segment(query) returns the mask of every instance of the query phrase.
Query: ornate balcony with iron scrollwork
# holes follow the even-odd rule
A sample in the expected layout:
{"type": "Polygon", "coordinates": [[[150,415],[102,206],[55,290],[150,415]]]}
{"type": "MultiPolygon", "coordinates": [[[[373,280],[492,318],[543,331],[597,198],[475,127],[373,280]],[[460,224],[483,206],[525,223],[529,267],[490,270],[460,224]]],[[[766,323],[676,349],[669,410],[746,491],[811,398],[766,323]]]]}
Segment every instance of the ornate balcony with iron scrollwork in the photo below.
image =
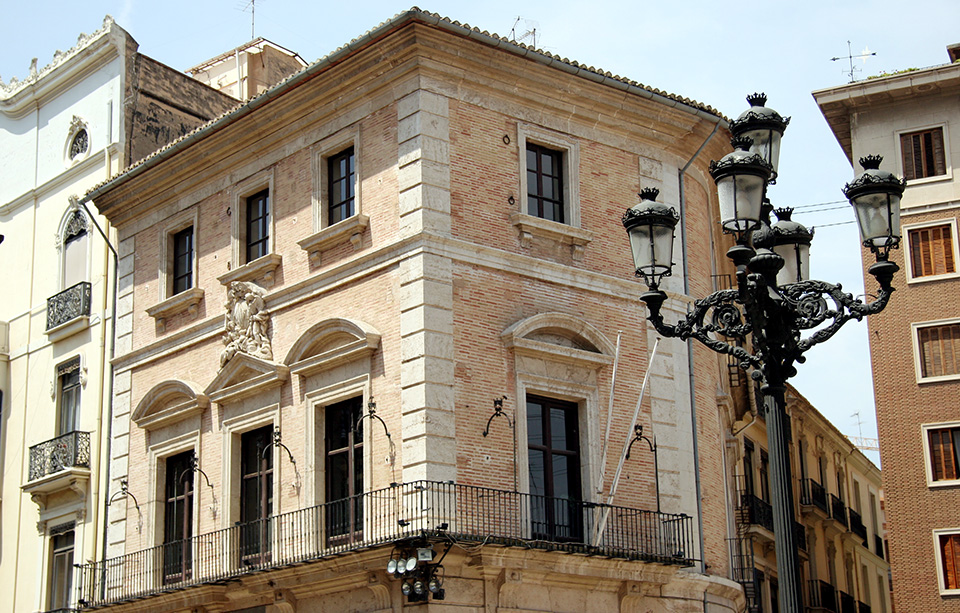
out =
{"type": "Polygon", "coordinates": [[[46,332],[48,336],[61,338],[82,328],[89,318],[91,311],[91,284],[87,282],[80,282],[47,299],[46,332]]]}
{"type": "Polygon", "coordinates": [[[22,488],[25,492],[31,494],[35,502],[45,507],[47,497],[51,494],[69,490],[81,497],[85,496],[90,477],[90,432],[75,431],[30,447],[28,481],[22,488]]]}

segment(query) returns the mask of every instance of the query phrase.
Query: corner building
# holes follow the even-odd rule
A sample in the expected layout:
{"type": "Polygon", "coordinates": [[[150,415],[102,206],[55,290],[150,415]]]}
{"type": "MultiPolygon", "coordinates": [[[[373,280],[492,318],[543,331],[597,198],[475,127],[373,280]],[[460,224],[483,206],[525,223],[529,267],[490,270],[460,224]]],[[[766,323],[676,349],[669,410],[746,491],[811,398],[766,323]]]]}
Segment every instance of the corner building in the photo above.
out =
{"type": "Polygon", "coordinates": [[[885,312],[870,319],[870,342],[889,535],[890,559],[895,609],[899,611],[960,611],[960,439],[960,320],[957,229],[960,198],[957,164],[960,159],[960,112],[956,103],[960,88],[960,45],[947,47],[950,63],[917,70],[907,70],[867,81],[813,92],[816,102],[851,162],[868,152],[879,153],[908,181],[901,203],[902,244],[890,257],[900,266],[896,294],[885,312]]]}
{"type": "Polygon", "coordinates": [[[694,296],[711,292],[716,204],[707,164],[727,152],[726,120],[712,109],[414,9],[395,18],[86,193],[119,232],[120,275],[110,492],[126,492],[109,505],[107,558],[82,567],[81,604],[125,611],[395,611],[414,602],[431,610],[540,611],[743,610],[743,590],[730,576],[721,417],[716,403],[722,362],[706,349],[664,339],[651,361],[656,335],[647,325],[620,217],[642,187],[659,187],[668,203],[685,198],[684,271],[666,283],[673,317],[686,310],[685,281],[694,296]],[[636,422],[658,438],[659,496],[653,455],[635,445],[610,505],[608,497],[648,367],[652,376],[636,422]]]}

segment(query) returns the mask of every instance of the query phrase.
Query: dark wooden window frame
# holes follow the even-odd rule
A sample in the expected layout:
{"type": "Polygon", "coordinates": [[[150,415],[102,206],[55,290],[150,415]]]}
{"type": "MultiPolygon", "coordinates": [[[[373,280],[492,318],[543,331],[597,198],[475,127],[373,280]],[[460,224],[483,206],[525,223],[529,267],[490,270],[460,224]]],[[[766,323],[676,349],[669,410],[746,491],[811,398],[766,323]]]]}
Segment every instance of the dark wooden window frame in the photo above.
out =
{"type": "Polygon", "coordinates": [[[171,296],[178,294],[193,287],[193,276],[194,248],[194,229],[191,225],[172,234],[172,283],[171,296]]]}
{"type": "Polygon", "coordinates": [[[900,134],[900,143],[904,178],[912,180],[947,175],[943,126],[900,134]]]}
{"type": "Polygon", "coordinates": [[[192,574],[192,550],[194,483],[193,456],[194,449],[170,456],[165,459],[164,493],[163,552],[163,584],[177,583],[191,579],[192,574]]]}
{"type": "Polygon", "coordinates": [[[527,180],[527,211],[529,215],[560,223],[567,223],[565,195],[565,152],[532,142],[527,142],[525,151],[527,180]],[[549,160],[550,169],[545,164],[549,160]],[[548,190],[554,192],[549,195],[548,190]]]}
{"type": "Polygon", "coordinates": [[[952,427],[932,428],[927,429],[927,441],[931,470],[931,478],[933,482],[944,481],[953,481],[960,480],[960,426],[950,426],[952,427]]]}
{"type": "Polygon", "coordinates": [[[956,273],[956,265],[954,253],[953,224],[948,222],[919,228],[911,228],[906,231],[910,250],[910,269],[912,279],[956,273]]]}
{"type": "MultiPolygon", "coordinates": [[[[536,498],[531,501],[535,525],[535,538],[557,541],[582,541],[583,524],[580,509],[583,494],[581,473],[579,407],[576,403],[540,396],[528,395],[526,400],[529,420],[530,404],[541,406],[540,433],[540,443],[535,443],[528,432],[528,452],[539,452],[543,454],[543,465],[542,508],[537,512],[539,502],[536,498]],[[556,470],[553,464],[555,456],[567,457],[568,495],[564,500],[556,495],[556,470]],[[555,447],[551,416],[554,409],[563,412],[565,430],[564,437],[568,442],[567,448],[555,447]],[[543,528],[538,531],[536,524],[543,528]]],[[[531,494],[535,492],[531,485],[531,494]]]]}
{"type": "Polygon", "coordinates": [[[916,327],[920,376],[924,379],[960,375],[960,322],[916,327]]]}
{"type": "Polygon", "coordinates": [[[331,225],[352,217],[355,213],[355,183],[356,179],[355,170],[356,163],[354,146],[351,146],[341,152],[326,158],[327,170],[327,195],[328,199],[327,212],[327,225],[331,225]]]}
{"type": "Polygon", "coordinates": [[[272,542],[271,517],[273,509],[273,491],[274,477],[273,454],[273,425],[269,424],[240,434],[240,507],[239,528],[241,562],[248,565],[257,565],[267,563],[271,560],[272,542]],[[251,516],[250,509],[256,509],[251,516]]]}
{"type": "Polygon", "coordinates": [[[951,534],[940,534],[937,536],[938,540],[939,562],[943,578],[944,588],[950,590],[960,590],[960,533],[955,533],[951,534]]]}
{"type": "Polygon", "coordinates": [[[362,541],[363,527],[363,452],[364,444],[362,427],[354,428],[362,414],[363,402],[362,395],[342,401],[324,407],[324,460],[326,480],[325,489],[327,507],[326,530],[329,546],[362,541]],[[345,461],[346,475],[345,483],[333,478],[337,471],[335,465],[345,461]]]}
{"type": "Polygon", "coordinates": [[[72,528],[50,535],[49,604],[50,610],[65,610],[69,608],[73,590],[73,575],[75,548],[75,530],[72,528]],[[61,571],[65,573],[63,577],[59,576],[61,571]]]}
{"type": "Polygon", "coordinates": [[[269,189],[264,189],[245,198],[244,239],[246,263],[251,262],[270,253],[270,194],[269,189]]]}
{"type": "Polygon", "coordinates": [[[57,436],[68,434],[79,429],[81,400],[80,359],[77,357],[57,367],[58,387],[57,426],[57,436]]]}

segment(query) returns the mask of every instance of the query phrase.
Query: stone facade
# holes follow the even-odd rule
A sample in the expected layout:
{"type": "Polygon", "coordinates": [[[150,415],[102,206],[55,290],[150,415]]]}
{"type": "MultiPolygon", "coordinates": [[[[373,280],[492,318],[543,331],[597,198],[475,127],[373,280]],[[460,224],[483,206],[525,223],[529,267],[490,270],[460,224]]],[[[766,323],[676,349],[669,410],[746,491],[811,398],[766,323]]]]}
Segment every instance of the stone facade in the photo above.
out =
{"type": "MultiPolygon", "coordinates": [[[[883,469],[895,609],[902,611],[960,611],[960,585],[952,588],[945,579],[944,539],[960,532],[957,510],[960,500],[956,478],[934,477],[931,464],[931,438],[933,431],[950,432],[960,421],[956,362],[924,363],[920,356],[920,331],[957,322],[960,315],[955,297],[957,289],[957,217],[960,210],[960,182],[956,177],[960,148],[960,113],[955,102],[960,88],[960,68],[956,45],[949,48],[951,64],[890,75],[864,82],[813,92],[819,106],[851,162],[866,154],[882,154],[885,167],[908,179],[901,206],[902,246],[890,258],[902,268],[893,281],[898,290],[884,312],[869,322],[881,457],[883,469]],[[922,240],[938,243],[936,258],[941,268],[925,269],[922,240]],[[904,155],[904,150],[915,137],[930,143],[925,152],[904,155]],[[913,170],[918,155],[929,166],[923,171],[913,170]],[[944,232],[934,236],[925,233],[931,229],[944,232]],[[925,373],[926,366],[942,371],[925,373]]],[[[865,262],[873,258],[865,251],[865,262]]]]}
{"type": "Polygon", "coordinates": [[[271,605],[278,611],[398,610],[407,599],[386,563],[415,552],[441,564],[445,600],[429,597],[428,609],[456,606],[475,611],[742,610],[744,593],[731,576],[722,430],[730,424],[718,415],[719,358],[705,349],[665,340],[650,364],[655,336],[646,323],[620,218],[642,186],[655,186],[676,202],[678,170],[694,157],[685,175],[686,227],[679,239],[690,267],[666,282],[670,315],[685,312],[684,275],[692,295],[711,291],[716,197],[706,166],[727,151],[721,116],[706,106],[673,98],[414,9],[402,14],[189,137],[86,195],[117,228],[121,248],[110,489],[127,482],[131,496],[110,508],[107,560],[85,566],[84,600],[119,610],[229,610],[271,605]],[[240,281],[262,288],[272,358],[254,351],[222,352],[228,287],[240,281]],[[543,219],[527,209],[530,144],[551,152],[562,168],[564,223],[543,219]],[[660,496],[657,500],[653,456],[635,449],[609,508],[611,480],[630,435],[644,372],[653,374],[638,419],[659,440],[660,496]],[[184,293],[171,292],[170,236],[192,227],[194,282],[184,293]],[[330,224],[332,160],[353,157],[353,215],[330,224]],[[560,428],[547,447],[558,468],[546,474],[537,454],[541,428],[560,428]],[[340,435],[352,441],[349,470],[332,458],[340,435]],[[249,257],[252,232],[269,233],[267,252],[249,257]],[[548,510],[541,476],[560,489],[548,510]],[[276,438],[251,455],[254,437],[273,431],[276,438]],[[254,211],[266,192],[270,218],[254,211]],[[183,457],[194,458],[189,470],[171,472],[183,457]]]}

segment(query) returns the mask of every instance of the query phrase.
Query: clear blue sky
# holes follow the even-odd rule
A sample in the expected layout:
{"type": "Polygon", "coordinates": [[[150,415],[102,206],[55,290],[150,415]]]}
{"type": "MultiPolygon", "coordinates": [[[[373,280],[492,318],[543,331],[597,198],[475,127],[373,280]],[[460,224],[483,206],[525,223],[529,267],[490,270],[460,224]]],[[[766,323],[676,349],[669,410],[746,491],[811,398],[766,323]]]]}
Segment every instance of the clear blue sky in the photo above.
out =
{"type": "MultiPolygon", "coordinates": [[[[794,219],[817,229],[812,252],[814,277],[841,284],[853,294],[863,294],[862,268],[854,219],[839,190],[854,173],[810,95],[811,91],[848,82],[846,61],[832,62],[829,58],[847,55],[848,39],[855,55],[867,48],[878,55],[856,63],[859,78],[887,71],[946,63],[946,45],[960,42],[960,1],[952,0],[845,2],[810,0],[806,2],[727,3],[692,0],[682,3],[600,0],[588,3],[562,1],[536,2],[489,0],[482,2],[434,1],[419,8],[502,35],[509,35],[519,16],[518,36],[535,26],[537,47],[712,106],[732,118],[746,108],[745,95],[759,90],[768,93],[770,106],[793,118],[784,139],[779,181],[769,194],[775,206],[801,207],[794,219]]],[[[0,78],[27,77],[30,59],[37,56],[41,67],[50,62],[55,50],[73,47],[80,33],[98,29],[108,13],[140,43],[140,52],[182,70],[251,39],[250,0],[139,1],[129,0],[86,0],[82,2],[0,0],[4,26],[0,44],[0,78]]],[[[861,431],[853,414],[859,411],[863,436],[877,436],[865,323],[851,323],[833,340],[810,351],[793,384],[844,433],[856,435],[861,431]]],[[[256,0],[256,33],[297,52],[308,62],[316,60],[410,6],[393,2],[296,2],[289,0],[256,0]]],[[[910,368],[908,356],[890,356],[910,368]]]]}

